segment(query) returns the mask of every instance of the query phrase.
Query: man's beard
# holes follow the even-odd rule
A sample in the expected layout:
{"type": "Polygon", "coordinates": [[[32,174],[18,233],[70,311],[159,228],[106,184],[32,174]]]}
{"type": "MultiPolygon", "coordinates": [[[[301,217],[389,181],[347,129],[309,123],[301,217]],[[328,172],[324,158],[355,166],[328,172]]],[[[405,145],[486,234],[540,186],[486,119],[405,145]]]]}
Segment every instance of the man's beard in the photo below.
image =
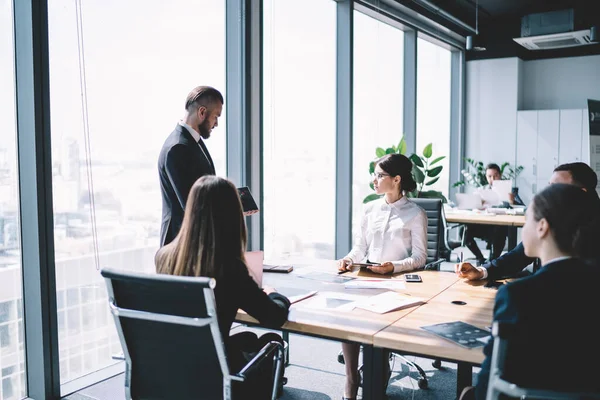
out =
{"type": "Polygon", "coordinates": [[[200,135],[203,139],[207,139],[210,137],[211,133],[211,129],[208,120],[204,120],[203,122],[198,125],[198,131],[200,135]]]}

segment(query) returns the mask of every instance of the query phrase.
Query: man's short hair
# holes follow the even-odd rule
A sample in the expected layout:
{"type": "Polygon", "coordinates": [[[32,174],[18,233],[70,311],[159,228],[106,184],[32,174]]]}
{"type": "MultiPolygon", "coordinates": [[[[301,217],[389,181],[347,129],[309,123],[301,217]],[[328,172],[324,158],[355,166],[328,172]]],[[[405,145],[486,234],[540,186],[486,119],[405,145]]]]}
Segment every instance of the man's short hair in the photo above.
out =
{"type": "Polygon", "coordinates": [[[570,172],[574,185],[584,188],[589,192],[595,192],[598,181],[597,175],[591,167],[585,163],[581,162],[575,162],[571,163],[567,163],[557,166],[554,170],[554,172],[563,171],[570,172]]]}
{"type": "Polygon", "coordinates": [[[501,170],[498,164],[494,163],[490,163],[486,165],[486,170],[490,169],[494,169],[495,170],[499,172],[497,173],[501,173],[501,170]]]}
{"type": "Polygon", "coordinates": [[[186,99],[185,108],[188,112],[195,110],[202,106],[209,108],[217,104],[217,103],[224,104],[224,100],[222,94],[216,89],[212,87],[208,86],[198,86],[191,91],[188,95],[186,99]]]}

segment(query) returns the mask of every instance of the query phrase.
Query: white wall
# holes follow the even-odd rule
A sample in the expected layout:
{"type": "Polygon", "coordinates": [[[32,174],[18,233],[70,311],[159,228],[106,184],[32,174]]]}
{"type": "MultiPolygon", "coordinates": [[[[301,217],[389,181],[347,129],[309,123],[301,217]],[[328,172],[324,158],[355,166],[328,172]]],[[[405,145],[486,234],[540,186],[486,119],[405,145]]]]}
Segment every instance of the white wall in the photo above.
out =
{"type": "Polygon", "coordinates": [[[485,163],[494,162],[500,164],[505,161],[515,163],[517,109],[521,106],[519,88],[519,71],[523,69],[523,61],[518,58],[509,58],[471,61],[466,63],[466,126],[465,155],[485,163]]]}
{"type": "Polygon", "coordinates": [[[587,108],[587,98],[600,100],[600,54],[591,56],[525,61],[523,65],[522,89],[523,97],[523,110],[562,109],[580,109],[587,108]]]}

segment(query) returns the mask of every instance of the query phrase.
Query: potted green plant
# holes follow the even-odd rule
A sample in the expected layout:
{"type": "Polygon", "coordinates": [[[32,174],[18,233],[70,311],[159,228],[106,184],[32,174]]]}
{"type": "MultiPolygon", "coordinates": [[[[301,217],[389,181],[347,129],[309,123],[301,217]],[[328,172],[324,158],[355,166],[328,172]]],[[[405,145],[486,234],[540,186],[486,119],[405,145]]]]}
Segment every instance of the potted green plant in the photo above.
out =
{"type": "MultiPolygon", "coordinates": [[[[408,157],[413,162],[413,168],[412,173],[417,185],[415,191],[407,193],[407,197],[430,198],[440,198],[445,203],[448,201],[440,191],[432,190],[424,190],[429,186],[435,184],[438,180],[443,169],[443,165],[436,165],[446,156],[433,157],[432,143],[429,143],[423,150],[422,155],[413,154],[408,157]]],[[[400,154],[405,155],[407,145],[403,136],[398,145],[393,145],[385,149],[380,147],[376,147],[376,159],[382,157],[387,154],[400,154]]],[[[363,203],[367,203],[382,197],[375,193],[371,193],[364,198],[363,203]]],[[[376,160],[369,162],[369,174],[374,173],[376,160]]],[[[370,188],[374,190],[373,182],[370,182],[370,188]]]]}

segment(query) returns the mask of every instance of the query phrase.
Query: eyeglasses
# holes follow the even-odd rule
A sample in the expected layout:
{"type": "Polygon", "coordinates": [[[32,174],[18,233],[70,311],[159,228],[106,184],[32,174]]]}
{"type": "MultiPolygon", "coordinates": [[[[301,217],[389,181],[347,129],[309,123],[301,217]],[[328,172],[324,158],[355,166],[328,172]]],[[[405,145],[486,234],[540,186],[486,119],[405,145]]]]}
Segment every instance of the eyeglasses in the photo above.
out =
{"type": "Polygon", "coordinates": [[[391,176],[389,174],[381,173],[371,173],[371,177],[378,180],[383,178],[387,176],[391,176]]]}

